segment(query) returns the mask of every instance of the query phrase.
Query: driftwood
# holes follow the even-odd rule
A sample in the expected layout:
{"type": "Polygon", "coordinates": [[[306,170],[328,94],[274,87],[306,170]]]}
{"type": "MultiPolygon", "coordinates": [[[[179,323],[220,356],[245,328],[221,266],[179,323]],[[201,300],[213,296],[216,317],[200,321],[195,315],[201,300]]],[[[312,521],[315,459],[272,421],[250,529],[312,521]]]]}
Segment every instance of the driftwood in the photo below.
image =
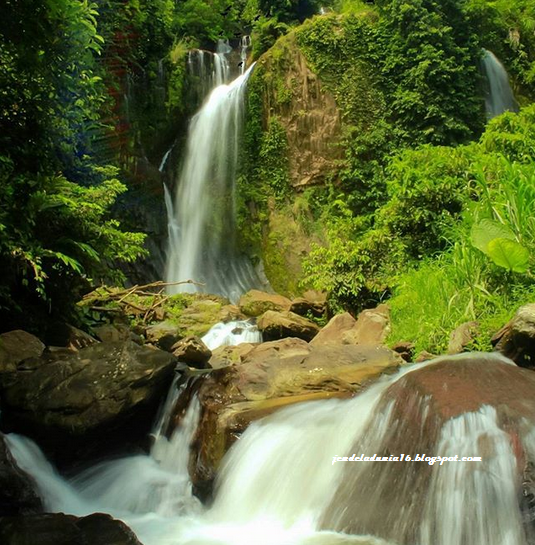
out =
{"type": "Polygon", "coordinates": [[[115,289],[104,286],[99,290],[94,291],[86,295],[82,300],[82,304],[88,305],[91,310],[106,312],[123,312],[126,314],[131,314],[134,309],[134,314],[143,316],[142,323],[149,323],[162,305],[169,300],[170,296],[165,294],[165,287],[184,284],[190,284],[198,286],[204,285],[191,280],[176,282],[167,282],[159,281],[142,285],[138,285],[125,289],[115,289]],[[120,308],[109,307],[103,306],[110,301],[114,303],[120,308]],[[144,305],[143,299],[147,299],[147,305],[144,305]],[[135,298],[135,302],[128,299],[133,297],[135,298]]]}

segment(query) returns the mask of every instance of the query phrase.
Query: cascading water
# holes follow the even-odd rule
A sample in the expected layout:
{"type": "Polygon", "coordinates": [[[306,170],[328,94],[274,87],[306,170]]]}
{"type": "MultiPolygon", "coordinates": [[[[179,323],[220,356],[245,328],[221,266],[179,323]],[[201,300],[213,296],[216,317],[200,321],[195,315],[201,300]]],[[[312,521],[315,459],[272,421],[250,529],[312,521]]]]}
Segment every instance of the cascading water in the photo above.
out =
{"type": "Polygon", "coordinates": [[[252,44],[250,35],[243,35],[240,41],[240,74],[244,74],[246,68],[248,55],[252,44]]]}
{"type": "MultiPolygon", "coordinates": [[[[238,254],[235,247],[235,189],[239,142],[244,112],[244,96],[247,79],[253,67],[229,84],[216,87],[202,108],[191,121],[184,163],[179,179],[174,207],[168,206],[170,228],[177,236],[176,240],[170,239],[165,279],[170,283],[191,280],[203,285],[202,291],[224,295],[235,301],[246,291],[261,284],[256,273],[249,260],[238,254]]],[[[185,291],[189,292],[200,291],[198,286],[189,284],[170,287],[171,292],[185,291]]]]}
{"type": "MultiPolygon", "coordinates": [[[[189,487],[183,481],[169,485],[174,478],[186,476],[187,450],[198,415],[198,403],[193,400],[179,432],[182,448],[167,449],[174,441],[174,437],[160,445],[157,439],[150,457],[135,457],[101,466],[66,484],[51,468],[31,441],[8,435],[8,442],[20,466],[35,477],[49,508],[81,515],[100,510],[124,519],[146,545],[347,545],[351,544],[456,545],[531,545],[524,528],[517,490],[519,458],[494,408],[488,405],[447,420],[435,431],[436,441],[427,443],[437,456],[461,455],[482,456],[482,462],[473,463],[377,462],[332,463],[333,456],[401,454],[391,446],[403,446],[405,452],[422,445],[411,443],[416,438],[404,432],[415,422],[399,420],[393,389],[413,372],[428,369],[432,362],[404,369],[395,376],[385,377],[351,400],[329,400],[293,405],[251,425],[226,455],[216,485],[215,499],[211,508],[203,508],[191,498],[189,487]],[[124,471],[120,465],[140,464],[136,470],[124,471]]],[[[430,409],[430,399],[414,391],[404,400],[418,416],[414,432],[424,440],[437,419],[430,409]]],[[[526,421],[519,439],[530,462],[535,460],[535,428],[526,421]]],[[[166,409],[155,432],[161,436],[166,409]]],[[[483,363],[493,365],[493,357],[483,363]]]]}
{"type": "Polygon", "coordinates": [[[482,60],[483,71],[486,79],[486,96],[485,101],[487,116],[488,120],[507,111],[518,112],[518,106],[509,82],[509,77],[506,70],[494,54],[490,51],[484,49],[484,54],[482,60]]]}

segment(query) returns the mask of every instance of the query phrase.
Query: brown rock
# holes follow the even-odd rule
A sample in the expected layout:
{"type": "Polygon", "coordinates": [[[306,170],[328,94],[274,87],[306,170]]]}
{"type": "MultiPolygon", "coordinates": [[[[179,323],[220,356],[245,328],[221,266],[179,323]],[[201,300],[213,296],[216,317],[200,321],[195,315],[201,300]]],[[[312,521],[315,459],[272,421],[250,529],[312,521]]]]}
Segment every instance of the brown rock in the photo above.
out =
{"type": "Polygon", "coordinates": [[[414,357],[414,353],[415,345],[410,342],[406,342],[402,341],[395,344],[391,347],[392,350],[400,355],[404,361],[408,362],[412,362],[414,357]]]}
{"type": "Polygon", "coordinates": [[[319,332],[319,327],[313,322],[303,317],[291,312],[284,312],[266,311],[260,318],[257,324],[258,328],[262,333],[265,341],[277,340],[288,337],[294,337],[309,341],[313,339],[319,332]]]}
{"type": "Polygon", "coordinates": [[[346,313],[334,316],[328,323],[316,336],[310,343],[316,345],[337,344],[342,344],[344,334],[356,326],[356,319],[350,314],[346,312],[346,313]]]}
{"type": "Polygon", "coordinates": [[[383,344],[391,330],[390,323],[390,311],[388,305],[382,304],[376,308],[362,311],[357,318],[356,323],[353,328],[342,334],[343,342],[347,344],[383,344]]]}
{"type": "Polygon", "coordinates": [[[277,294],[272,294],[256,290],[251,290],[240,298],[239,305],[240,311],[247,316],[256,317],[261,315],[270,310],[277,311],[288,311],[291,305],[291,301],[285,297],[277,294]]]}
{"type": "Polygon", "coordinates": [[[193,336],[189,336],[179,341],[172,346],[171,350],[174,356],[180,361],[188,364],[193,367],[204,368],[208,367],[207,363],[210,359],[212,355],[211,351],[200,338],[193,336]]]}
{"type": "Polygon", "coordinates": [[[457,327],[451,334],[450,337],[447,352],[449,354],[457,354],[466,351],[466,349],[474,339],[477,333],[479,325],[475,320],[470,322],[466,322],[457,327]]]}
{"type": "Polygon", "coordinates": [[[244,431],[251,421],[261,418],[287,405],[309,400],[350,397],[365,384],[383,374],[395,371],[402,361],[398,355],[383,347],[341,345],[315,346],[295,337],[262,344],[254,346],[227,347],[228,366],[211,372],[201,384],[198,394],[203,410],[190,466],[194,481],[197,486],[211,482],[223,456],[236,438],[244,431]]]}
{"type": "Polygon", "coordinates": [[[106,324],[94,328],[94,331],[98,339],[103,342],[119,342],[128,340],[131,336],[131,332],[127,326],[123,325],[118,325],[106,324]]]}
{"type": "Polygon", "coordinates": [[[52,344],[61,347],[63,347],[74,350],[78,350],[99,342],[97,340],[87,333],[69,324],[64,323],[56,325],[47,338],[48,344],[52,344]]]}
{"type": "Polygon", "coordinates": [[[326,295],[312,290],[305,293],[302,297],[294,299],[291,304],[290,311],[303,316],[311,315],[317,317],[323,317],[327,309],[326,295]]]}
{"type": "Polygon", "coordinates": [[[421,363],[432,359],[436,357],[436,356],[427,351],[423,350],[417,355],[414,361],[416,363],[421,363]]]}
{"type": "Polygon", "coordinates": [[[519,308],[512,320],[493,336],[492,342],[496,349],[522,367],[535,369],[535,304],[529,304],[519,308]]]}
{"type": "Polygon", "coordinates": [[[14,330],[0,335],[0,373],[15,371],[19,363],[29,358],[40,357],[45,349],[45,345],[36,337],[22,330],[14,330]]]}
{"type": "Polygon", "coordinates": [[[181,331],[176,323],[168,321],[157,323],[146,328],[144,333],[147,341],[148,342],[162,349],[162,350],[171,351],[172,346],[179,341],[182,337],[181,331]]]}
{"type": "MultiPolygon", "coordinates": [[[[517,487],[519,504],[523,494],[523,480],[527,475],[525,468],[534,462],[523,439],[535,424],[535,374],[506,362],[505,358],[492,354],[473,353],[439,358],[426,366],[407,373],[388,388],[382,395],[368,428],[349,452],[364,453],[368,456],[409,455],[413,461],[393,463],[371,463],[364,466],[349,464],[345,467],[338,487],[323,522],[324,527],[352,534],[368,534],[401,544],[417,543],[420,539],[421,522],[429,505],[434,505],[443,498],[435,492],[434,502],[429,492],[433,479],[438,477],[439,471],[451,471],[451,468],[433,466],[426,462],[414,462],[416,455],[432,457],[439,456],[482,456],[483,462],[458,464],[454,487],[464,498],[464,504],[471,517],[477,510],[478,497],[471,497],[472,476],[470,472],[485,473],[490,466],[490,460],[502,455],[497,446],[507,437],[510,442],[511,452],[517,457],[517,480],[507,484],[517,487]],[[444,441],[455,441],[446,425],[465,414],[474,416],[463,424],[467,429],[465,437],[469,437],[470,422],[484,409],[490,418],[496,413],[496,424],[503,432],[498,440],[496,432],[473,431],[474,444],[466,443],[467,451],[444,452],[444,441]],[[467,489],[463,487],[463,478],[468,479],[467,489]]],[[[429,543],[440,542],[439,532],[431,523],[429,543]]],[[[462,442],[458,440],[451,445],[460,446],[462,442]]]]}

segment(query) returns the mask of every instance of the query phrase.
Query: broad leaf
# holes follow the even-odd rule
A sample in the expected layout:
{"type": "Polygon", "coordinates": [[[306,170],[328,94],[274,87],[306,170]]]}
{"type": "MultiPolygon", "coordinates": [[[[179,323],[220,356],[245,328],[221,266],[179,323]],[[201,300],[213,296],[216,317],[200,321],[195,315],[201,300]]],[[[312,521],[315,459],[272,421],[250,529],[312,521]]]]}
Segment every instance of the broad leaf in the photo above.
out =
{"type": "Polygon", "coordinates": [[[488,247],[491,242],[496,239],[505,239],[514,241],[514,236],[511,230],[506,226],[494,220],[489,219],[485,219],[480,222],[473,225],[471,232],[471,238],[473,246],[477,248],[485,254],[489,255],[488,247]]]}
{"type": "Polygon", "coordinates": [[[528,270],[530,254],[528,250],[518,242],[504,238],[496,238],[489,243],[488,248],[488,254],[495,264],[515,272],[524,273],[528,270]]]}

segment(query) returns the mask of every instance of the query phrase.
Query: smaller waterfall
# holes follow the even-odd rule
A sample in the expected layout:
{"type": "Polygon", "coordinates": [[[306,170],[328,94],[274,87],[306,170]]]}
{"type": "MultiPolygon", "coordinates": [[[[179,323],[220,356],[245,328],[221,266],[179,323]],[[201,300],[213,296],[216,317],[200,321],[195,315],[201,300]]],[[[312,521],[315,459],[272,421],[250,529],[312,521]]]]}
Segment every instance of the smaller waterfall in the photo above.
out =
{"type": "Polygon", "coordinates": [[[506,70],[495,55],[491,51],[485,50],[482,60],[483,71],[486,79],[486,95],[485,102],[486,106],[487,118],[491,119],[507,111],[518,112],[518,106],[509,82],[509,77],[506,70]]]}
{"type": "Polygon", "coordinates": [[[247,64],[247,59],[250,48],[252,43],[250,35],[243,35],[240,41],[240,74],[243,74],[245,72],[247,64]]]}
{"type": "Polygon", "coordinates": [[[262,335],[255,324],[248,321],[233,321],[226,323],[219,323],[212,327],[208,333],[201,338],[209,350],[213,350],[220,346],[234,346],[243,343],[258,343],[262,342],[262,335]]]}

